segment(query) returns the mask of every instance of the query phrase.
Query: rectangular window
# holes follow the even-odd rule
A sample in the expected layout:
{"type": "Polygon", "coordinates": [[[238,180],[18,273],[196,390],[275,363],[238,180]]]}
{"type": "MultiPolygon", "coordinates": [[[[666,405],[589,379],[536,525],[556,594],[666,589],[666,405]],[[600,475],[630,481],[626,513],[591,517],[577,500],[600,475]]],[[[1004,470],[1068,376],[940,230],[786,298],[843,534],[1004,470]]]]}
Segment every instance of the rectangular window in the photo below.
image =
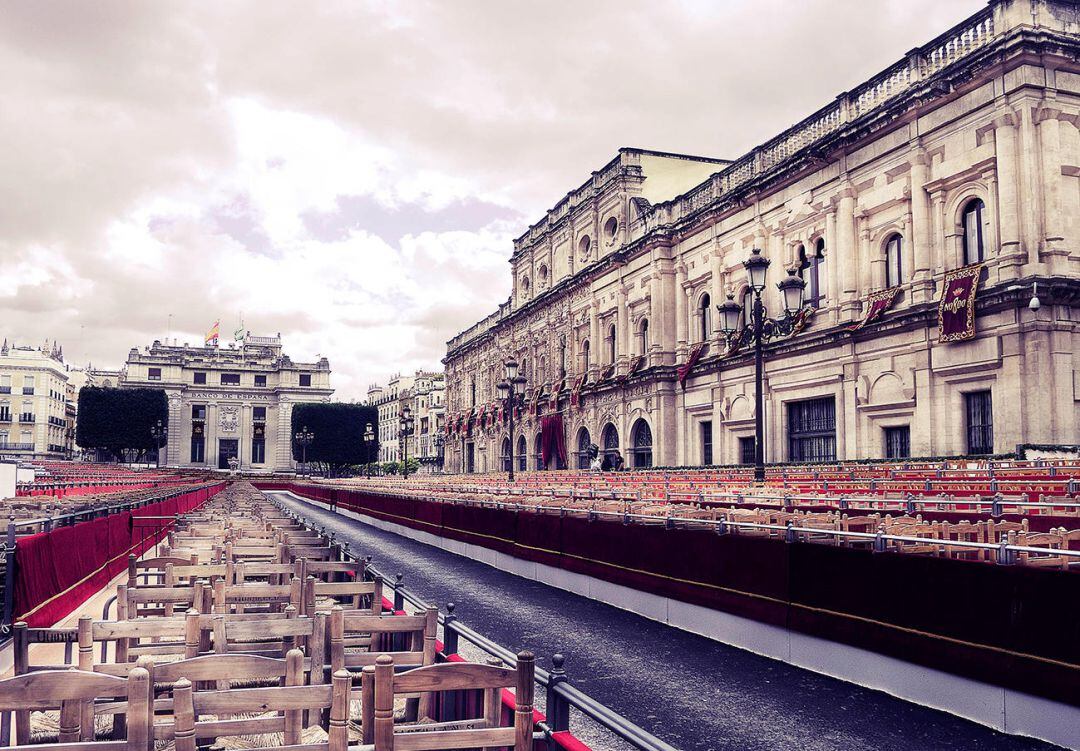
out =
{"type": "Polygon", "coordinates": [[[150,367],[152,368],[148,368],[148,380],[157,381],[161,381],[161,368],[150,367]]]}
{"type": "Polygon", "coordinates": [[[299,385],[302,387],[311,387],[311,373],[301,373],[299,376],[299,385]]]}
{"type": "Polygon", "coordinates": [[[205,463],[204,448],[204,440],[201,436],[197,437],[192,436],[190,447],[190,463],[205,463]]]}
{"type": "Polygon", "coordinates": [[[755,441],[754,437],[742,437],[738,439],[739,453],[739,463],[744,464],[755,464],[755,441]]]}
{"type": "Polygon", "coordinates": [[[194,372],[194,384],[201,385],[205,385],[207,382],[207,376],[206,372],[194,372]]]}
{"type": "Polygon", "coordinates": [[[264,422],[266,418],[266,407],[253,407],[252,413],[253,415],[253,421],[258,422],[264,422]]]}
{"type": "Polygon", "coordinates": [[[261,439],[253,439],[251,446],[251,464],[261,464],[265,463],[265,441],[261,439]]]}
{"type": "Polygon", "coordinates": [[[836,438],[835,401],[833,396],[790,403],[788,405],[788,440],[790,460],[805,462],[831,462],[836,460],[836,438]]]}
{"type": "Polygon", "coordinates": [[[254,375],[254,387],[265,387],[267,384],[267,379],[266,375],[254,375]]]}
{"type": "Polygon", "coordinates": [[[702,455],[702,464],[707,466],[713,464],[713,450],[712,421],[704,421],[700,423],[702,455]]]}
{"type": "Polygon", "coordinates": [[[206,420],[206,405],[192,405],[192,420],[206,420]]]}
{"type": "Polygon", "coordinates": [[[220,383],[223,385],[240,385],[240,373],[222,373],[220,377],[220,383]]]}
{"type": "Polygon", "coordinates": [[[967,454],[993,454],[993,421],[991,392],[987,390],[965,394],[965,403],[967,438],[967,454]]]}
{"type": "Polygon", "coordinates": [[[885,447],[884,458],[893,459],[900,459],[910,457],[910,430],[909,426],[898,426],[884,428],[884,441],[885,447]]]}

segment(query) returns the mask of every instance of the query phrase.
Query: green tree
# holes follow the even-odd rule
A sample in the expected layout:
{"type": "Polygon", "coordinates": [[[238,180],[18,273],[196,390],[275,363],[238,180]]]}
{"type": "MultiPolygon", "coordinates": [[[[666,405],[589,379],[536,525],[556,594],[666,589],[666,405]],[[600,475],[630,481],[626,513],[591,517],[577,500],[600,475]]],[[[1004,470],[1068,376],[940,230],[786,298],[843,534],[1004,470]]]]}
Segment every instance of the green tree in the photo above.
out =
{"type": "Polygon", "coordinates": [[[126,450],[135,451],[140,461],[148,451],[157,447],[157,442],[150,431],[158,422],[167,423],[168,418],[167,397],[162,389],[138,389],[83,387],[79,392],[76,428],[76,442],[80,447],[88,449],[102,449],[111,453],[118,461],[122,461],[126,450]]]}
{"type": "MultiPolygon", "coordinates": [[[[314,436],[311,444],[307,446],[306,457],[308,462],[325,465],[332,472],[346,466],[361,464],[372,460],[378,454],[378,416],[376,407],[343,403],[306,403],[293,406],[291,427],[293,437],[304,428],[314,436]],[[363,435],[368,424],[372,425],[376,438],[370,447],[365,444],[363,435]]],[[[293,459],[302,462],[304,454],[302,447],[293,439],[293,459]]]]}

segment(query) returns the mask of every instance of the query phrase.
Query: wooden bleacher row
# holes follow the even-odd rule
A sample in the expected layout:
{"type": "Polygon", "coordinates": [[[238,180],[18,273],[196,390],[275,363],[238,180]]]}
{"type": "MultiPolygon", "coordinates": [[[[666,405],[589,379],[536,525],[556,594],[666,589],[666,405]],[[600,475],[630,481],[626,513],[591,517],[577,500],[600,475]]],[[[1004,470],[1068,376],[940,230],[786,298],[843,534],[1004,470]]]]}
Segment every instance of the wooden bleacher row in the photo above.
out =
{"type": "Polygon", "coordinates": [[[182,751],[230,740],[232,747],[277,745],[300,751],[390,750],[511,747],[518,751],[533,748],[533,656],[522,652],[513,667],[437,660],[437,608],[427,606],[412,614],[386,612],[379,583],[365,580],[364,564],[335,559],[326,541],[297,525],[246,483],[232,485],[177,525],[160,556],[130,563],[127,581],[118,586],[116,621],[81,617],[76,628],[31,628],[15,625],[15,676],[0,682],[1,742],[8,743],[13,722],[16,746],[67,751],[151,751],[167,742],[182,751]],[[60,660],[37,660],[42,650],[77,644],[77,658],[69,665],[60,660]],[[505,707],[503,689],[515,690],[514,704],[505,707]]]}

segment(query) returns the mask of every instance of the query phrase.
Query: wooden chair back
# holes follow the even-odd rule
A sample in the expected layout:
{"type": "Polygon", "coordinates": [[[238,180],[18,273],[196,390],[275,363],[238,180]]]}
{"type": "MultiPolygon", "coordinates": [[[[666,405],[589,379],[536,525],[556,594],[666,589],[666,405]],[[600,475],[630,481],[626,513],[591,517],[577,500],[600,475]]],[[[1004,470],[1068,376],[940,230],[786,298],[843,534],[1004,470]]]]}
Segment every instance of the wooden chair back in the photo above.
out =
{"type": "Polygon", "coordinates": [[[533,746],[534,657],[529,651],[518,654],[516,669],[473,663],[440,663],[395,675],[393,659],[388,654],[378,657],[374,670],[373,688],[368,689],[368,698],[361,697],[362,710],[366,703],[374,708],[370,724],[367,720],[362,725],[374,727],[373,739],[375,751],[403,751],[475,748],[509,747],[517,751],[531,751],[533,746]],[[484,697],[483,717],[464,721],[436,723],[421,716],[420,723],[396,731],[394,724],[394,698],[400,694],[426,693],[481,690],[484,697]],[[502,688],[515,688],[515,707],[512,726],[501,727],[502,705],[502,688]]]}
{"type": "Polygon", "coordinates": [[[46,746],[54,751],[146,751],[149,743],[149,674],[144,670],[133,670],[126,679],[74,670],[58,671],[37,671],[0,681],[0,711],[15,711],[18,721],[16,729],[17,749],[38,750],[43,746],[29,744],[30,731],[29,722],[31,711],[60,710],[59,743],[46,746]],[[100,699],[126,699],[126,740],[94,742],[92,703],[100,699]]]}
{"type": "MultiPolygon", "coordinates": [[[[304,712],[321,713],[325,708],[330,710],[329,739],[326,744],[304,745],[305,751],[348,751],[348,732],[349,676],[344,673],[332,677],[332,684],[314,685],[288,685],[281,687],[193,691],[191,681],[185,677],[177,681],[173,690],[174,722],[155,728],[155,738],[162,740],[174,739],[176,751],[196,751],[199,740],[242,735],[283,733],[285,746],[300,745],[304,712]],[[223,715],[245,713],[261,713],[274,711],[283,713],[279,716],[247,718],[203,720],[202,715],[223,715]]],[[[287,655],[287,661],[293,664],[290,675],[300,675],[294,667],[300,664],[303,656],[297,649],[287,655]]]]}

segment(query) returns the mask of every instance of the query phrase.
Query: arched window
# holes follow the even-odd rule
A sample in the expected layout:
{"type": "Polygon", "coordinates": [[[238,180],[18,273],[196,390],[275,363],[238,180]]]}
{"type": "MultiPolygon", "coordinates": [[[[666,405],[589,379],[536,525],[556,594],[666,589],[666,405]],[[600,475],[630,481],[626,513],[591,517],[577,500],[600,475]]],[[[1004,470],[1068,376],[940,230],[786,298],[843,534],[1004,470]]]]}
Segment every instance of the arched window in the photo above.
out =
{"type": "Polygon", "coordinates": [[[591,239],[587,234],[580,239],[578,245],[579,257],[584,261],[588,260],[591,247],[591,239]]]}
{"type": "Polygon", "coordinates": [[[511,465],[510,456],[510,451],[511,443],[509,437],[504,437],[502,444],[502,453],[501,462],[503,471],[509,471],[511,465]]]}
{"type": "Polygon", "coordinates": [[[962,214],[962,225],[963,257],[965,265],[982,262],[985,257],[984,232],[983,228],[985,205],[981,199],[975,198],[967,203],[962,214]]]}
{"type": "Polygon", "coordinates": [[[700,319],[700,333],[701,341],[707,341],[712,333],[711,318],[711,299],[710,294],[706,293],[701,296],[699,303],[700,319]]]}
{"type": "Polygon", "coordinates": [[[521,289],[523,297],[528,297],[530,290],[530,282],[528,276],[523,276],[521,282],[521,289]]]}
{"type": "Polygon", "coordinates": [[[823,238],[818,238],[814,252],[808,255],[804,246],[800,246],[798,255],[799,261],[799,275],[806,284],[806,303],[816,309],[821,307],[825,300],[825,242],[823,238]]]}
{"type": "Polygon", "coordinates": [[[517,464],[517,469],[520,471],[525,471],[527,464],[527,443],[525,435],[521,435],[518,439],[517,444],[517,448],[515,457],[517,464]]]}
{"type": "Polygon", "coordinates": [[[583,369],[582,373],[583,375],[587,373],[590,366],[590,343],[587,339],[582,342],[581,348],[583,361],[583,369]]]}
{"type": "Polygon", "coordinates": [[[649,347],[649,322],[647,318],[641,320],[639,331],[639,344],[640,350],[639,354],[645,357],[648,353],[649,347]]]}
{"type": "Polygon", "coordinates": [[[578,469],[588,469],[591,462],[591,458],[589,454],[589,448],[591,444],[591,437],[587,428],[583,427],[578,431],[577,446],[578,469]]]}
{"type": "Polygon", "coordinates": [[[603,428],[602,435],[602,450],[604,457],[610,461],[619,450],[619,439],[618,432],[613,424],[609,423],[603,428]]]}
{"type": "Polygon", "coordinates": [[[604,229],[604,233],[609,243],[613,243],[618,235],[619,223],[616,217],[611,217],[605,222],[604,229]]]}
{"type": "Polygon", "coordinates": [[[614,324],[609,327],[608,338],[608,342],[607,342],[609,351],[608,353],[609,357],[608,361],[610,365],[616,362],[616,328],[614,324]]]}
{"type": "Polygon", "coordinates": [[[538,383],[547,383],[547,376],[546,359],[541,356],[537,362],[537,369],[535,375],[538,380],[538,383]]]}
{"type": "Polygon", "coordinates": [[[644,419],[640,417],[635,424],[631,434],[632,446],[631,450],[633,467],[638,468],[652,467],[652,436],[650,427],[644,419]]]}
{"type": "Polygon", "coordinates": [[[546,265],[542,265],[539,267],[538,278],[538,288],[542,290],[542,289],[546,288],[548,280],[549,274],[548,269],[546,265]]]}
{"type": "Polygon", "coordinates": [[[901,250],[902,252],[902,236],[898,234],[893,234],[888,239],[885,246],[885,259],[886,263],[885,276],[885,284],[886,288],[894,287],[903,283],[901,250]]]}
{"type": "Polygon", "coordinates": [[[542,437],[540,433],[537,433],[534,440],[534,466],[536,470],[542,470],[546,469],[543,462],[542,445],[542,437]]]}

